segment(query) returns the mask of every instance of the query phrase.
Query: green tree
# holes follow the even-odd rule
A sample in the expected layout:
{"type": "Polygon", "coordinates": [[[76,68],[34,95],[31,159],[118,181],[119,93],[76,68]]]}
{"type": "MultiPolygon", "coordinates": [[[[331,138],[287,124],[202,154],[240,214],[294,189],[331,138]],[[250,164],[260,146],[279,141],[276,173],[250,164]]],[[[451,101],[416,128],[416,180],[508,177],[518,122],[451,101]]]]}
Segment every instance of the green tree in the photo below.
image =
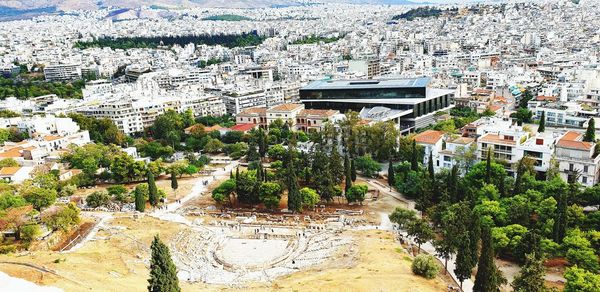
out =
{"type": "Polygon", "coordinates": [[[303,200],[301,193],[299,192],[299,188],[296,175],[296,170],[294,166],[294,147],[290,144],[288,152],[287,171],[287,175],[288,179],[287,183],[288,189],[288,206],[289,210],[296,212],[302,212],[303,200]]]}
{"type": "Polygon", "coordinates": [[[352,182],[355,182],[357,178],[357,174],[355,160],[353,159],[351,159],[351,174],[352,182]]]}
{"type": "Polygon", "coordinates": [[[310,188],[306,187],[300,189],[300,194],[302,198],[302,203],[304,207],[313,208],[320,200],[318,193],[314,190],[310,188]]]}
{"type": "Polygon", "coordinates": [[[148,172],[147,177],[148,190],[149,200],[150,204],[155,207],[157,206],[159,202],[158,191],[155,181],[154,175],[152,172],[148,172]]]}
{"type": "Polygon", "coordinates": [[[270,209],[274,209],[278,207],[281,197],[281,188],[278,183],[270,182],[263,182],[259,188],[259,197],[260,201],[264,204],[266,208],[270,209]]]}
{"type": "Polygon", "coordinates": [[[169,249],[160,239],[158,235],[156,235],[151,245],[150,275],[148,289],[151,292],[177,292],[181,291],[177,276],[177,271],[171,257],[169,249]]]}
{"type": "Polygon", "coordinates": [[[511,285],[515,292],[542,292],[551,291],[545,285],[545,280],[544,278],[546,273],[545,269],[543,265],[543,259],[538,257],[536,253],[528,254],[526,256],[525,264],[521,268],[520,272],[514,279],[511,285]]]}
{"type": "Polygon", "coordinates": [[[143,212],[145,211],[146,201],[143,191],[140,191],[142,190],[137,188],[134,190],[135,200],[135,207],[136,211],[143,212]]]}
{"type": "Polygon", "coordinates": [[[171,187],[175,192],[178,188],[178,183],[176,175],[174,171],[172,171],[171,174],[171,187]]]}
{"type": "Polygon", "coordinates": [[[413,138],[412,143],[412,147],[411,166],[411,170],[414,171],[418,171],[418,153],[416,143],[416,142],[413,138]]]}
{"type": "Polygon", "coordinates": [[[373,160],[371,156],[369,155],[365,155],[359,157],[355,159],[356,164],[356,168],[360,171],[361,171],[364,176],[371,177],[375,176],[377,172],[381,170],[381,166],[377,161],[373,160]]]}
{"type": "Polygon", "coordinates": [[[545,130],[546,117],[545,116],[545,111],[542,111],[542,112],[539,123],[538,130],[536,130],[540,133],[544,132],[545,130]]]}
{"type": "Polygon", "coordinates": [[[365,196],[368,191],[368,186],[364,184],[358,184],[351,186],[348,190],[345,195],[348,202],[359,202],[361,203],[361,205],[364,200],[365,196]]]}
{"type": "Polygon", "coordinates": [[[564,288],[564,292],[593,292],[600,291],[600,275],[575,266],[567,268],[564,276],[567,281],[564,288]]]}
{"type": "Polygon", "coordinates": [[[407,235],[412,236],[417,244],[420,253],[420,246],[425,243],[433,239],[435,234],[426,219],[418,219],[410,221],[407,225],[407,235]]]}
{"type": "Polygon", "coordinates": [[[555,214],[552,239],[556,242],[560,244],[565,236],[566,231],[567,227],[567,194],[562,192],[559,196],[556,213],[555,214]]]}
{"type": "Polygon", "coordinates": [[[95,208],[107,205],[111,198],[109,194],[103,191],[96,191],[86,197],[86,204],[91,208],[95,208]]]}
{"type": "Polygon", "coordinates": [[[80,211],[73,202],[68,204],[60,207],[56,210],[49,214],[44,214],[42,221],[50,228],[55,231],[60,230],[66,232],[81,222],[79,217],[80,211]]]}
{"type": "Polygon", "coordinates": [[[408,225],[409,224],[417,219],[416,214],[417,213],[413,210],[405,209],[400,207],[396,207],[395,209],[389,216],[390,221],[399,225],[400,229],[405,229],[408,225]]]}
{"type": "Polygon", "coordinates": [[[388,185],[391,187],[396,185],[394,169],[391,154],[389,158],[388,171],[388,185]]]}
{"type": "Polygon", "coordinates": [[[585,133],[583,137],[583,141],[588,142],[594,142],[595,140],[595,120],[592,116],[588,121],[588,125],[585,133]]]}
{"type": "Polygon", "coordinates": [[[475,279],[473,291],[478,292],[487,292],[500,291],[500,286],[506,283],[506,280],[498,269],[494,262],[494,253],[491,232],[490,228],[487,226],[482,229],[481,244],[481,253],[479,258],[477,271],[475,279]]]}
{"type": "Polygon", "coordinates": [[[351,163],[349,157],[350,156],[346,153],[344,157],[344,164],[345,188],[344,192],[348,192],[349,189],[352,185],[352,180],[351,163]]]}
{"type": "Polygon", "coordinates": [[[455,267],[454,271],[456,276],[460,283],[461,289],[464,281],[471,278],[473,268],[475,267],[476,262],[472,260],[475,256],[471,254],[472,250],[470,247],[471,243],[469,242],[472,240],[467,233],[457,236],[458,244],[455,262],[455,267]]]}
{"type": "Polygon", "coordinates": [[[20,237],[23,241],[27,249],[31,243],[41,235],[41,229],[38,224],[27,224],[29,225],[22,226],[20,229],[20,237]]]}
{"type": "Polygon", "coordinates": [[[157,117],[150,129],[154,138],[157,139],[163,140],[173,147],[180,142],[182,133],[185,126],[184,120],[180,114],[173,110],[168,110],[161,115],[157,117]]]}

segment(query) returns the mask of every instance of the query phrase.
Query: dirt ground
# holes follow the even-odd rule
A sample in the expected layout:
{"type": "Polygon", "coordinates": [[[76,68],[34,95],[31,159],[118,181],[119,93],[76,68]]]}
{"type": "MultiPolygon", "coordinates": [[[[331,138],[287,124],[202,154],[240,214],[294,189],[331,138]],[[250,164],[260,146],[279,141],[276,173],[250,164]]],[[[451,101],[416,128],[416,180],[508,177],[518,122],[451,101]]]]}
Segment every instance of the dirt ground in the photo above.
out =
{"type": "MultiPolygon", "coordinates": [[[[148,217],[134,219],[127,217],[113,219],[108,223],[112,231],[100,231],[96,237],[102,239],[87,242],[81,249],[67,253],[43,251],[20,255],[0,255],[0,262],[13,262],[33,264],[38,268],[27,267],[13,264],[0,263],[0,270],[10,275],[22,278],[43,285],[49,285],[65,289],[65,291],[146,291],[148,270],[145,264],[149,257],[149,247],[154,234],[159,234],[164,241],[168,242],[184,226],[148,217]],[[54,273],[44,272],[39,269],[48,269],[54,273]]],[[[411,260],[399,247],[389,232],[377,230],[348,232],[356,239],[351,248],[340,252],[339,260],[331,261],[315,268],[280,278],[272,283],[261,283],[251,284],[245,288],[264,291],[273,290],[291,290],[316,291],[330,290],[359,291],[443,291],[447,285],[442,278],[428,280],[413,275],[410,269],[411,260]]],[[[215,285],[181,282],[182,291],[205,291],[240,290],[240,286],[235,288],[215,285]]]]}
{"type": "MultiPolygon", "coordinates": [[[[193,176],[184,176],[180,178],[178,176],[178,188],[175,192],[171,187],[170,177],[165,175],[161,176],[156,180],[156,184],[158,188],[163,190],[167,195],[167,200],[172,202],[177,199],[180,199],[191,192],[192,187],[197,180],[201,180],[203,176],[197,174],[193,176]]],[[[103,184],[90,188],[81,188],[76,191],[75,196],[87,197],[90,194],[97,191],[105,191],[111,185],[107,184],[103,184]]],[[[127,183],[123,185],[130,191],[132,191],[138,183],[127,183]]]]}

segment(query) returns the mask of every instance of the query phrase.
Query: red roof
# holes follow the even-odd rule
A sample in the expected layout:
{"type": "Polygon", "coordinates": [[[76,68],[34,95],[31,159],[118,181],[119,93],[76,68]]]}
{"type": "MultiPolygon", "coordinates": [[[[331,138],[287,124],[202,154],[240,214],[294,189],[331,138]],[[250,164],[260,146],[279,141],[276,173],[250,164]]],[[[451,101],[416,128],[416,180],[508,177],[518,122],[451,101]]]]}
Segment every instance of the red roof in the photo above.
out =
{"type": "Polygon", "coordinates": [[[586,142],[582,141],[582,136],[579,132],[569,131],[558,141],[557,145],[561,147],[580,150],[584,150],[588,151],[593,147],[593,143],[589,142],[586,142]]]}
{"type": "Polygon", "coordinates": [[[444,134],[444,132],[433,130],[427,130],[421,133],[420,133],[415,136],[415,141],[418,143],[430,144],[434,144],[438,142],[442,137],[444,134]]]}
{"type": "Polygon", "coordinates": [[[246,132],[251,130],[257,127],[257,124],[250,123],[248,124],[237,124],[230,128],[231,131],[237,131],[246,132]]]}

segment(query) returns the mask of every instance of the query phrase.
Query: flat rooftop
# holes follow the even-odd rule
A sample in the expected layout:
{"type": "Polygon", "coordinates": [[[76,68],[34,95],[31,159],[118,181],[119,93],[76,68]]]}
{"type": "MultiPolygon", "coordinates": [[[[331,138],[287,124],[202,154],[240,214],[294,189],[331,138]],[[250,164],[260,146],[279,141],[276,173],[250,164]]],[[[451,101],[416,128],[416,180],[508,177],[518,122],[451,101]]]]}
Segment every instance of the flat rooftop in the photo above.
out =
{"type": "Polygon", "coordinates": [[[313,81],[306,86],[300,89],[303,90],[325,90],[348,89],[371,89],[394,88],[425,88],[430,83],[431,77],[420,77],[418,78],[397,79],[365,80],[325,80],[313,81]]]}

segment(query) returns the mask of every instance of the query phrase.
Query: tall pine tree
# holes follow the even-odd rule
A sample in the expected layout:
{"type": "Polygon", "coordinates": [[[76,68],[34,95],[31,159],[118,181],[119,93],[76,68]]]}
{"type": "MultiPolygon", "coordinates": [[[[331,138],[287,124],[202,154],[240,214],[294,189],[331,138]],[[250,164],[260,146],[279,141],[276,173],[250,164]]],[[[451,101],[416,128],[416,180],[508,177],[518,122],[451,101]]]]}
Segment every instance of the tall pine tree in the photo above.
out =
{"type": "MultiPolygon", "coordinates": [[[[557,209],[555,214],[553,230],[553,240],[557,243],[561,244],[566,233],[567,225],[567,204],[568,206],[567,198],[567,194],[563,192],[557,196],[559,196],[557,204],[557,209]]],[[[569,186],[570,189],[576,188],[576,186],[573,182],[569,186]]]]}
{"type": "Polygon", "coordinates": [[[357,178],[357,173],[354,159],[351,159],[350,163],[351,165],[351,176],[352,182],[355,182],[357,178]]]}
{"type": "Polygon", "coordinates": [[[140,212],[144,212],[145,210],[146,201],[144,197],[144,194],[139,191],[135,190],[137,191],[134,191],[135,199],[135,209],[140,212]]]}
{"type": "Polygon", "coordinates": [[[459,243],[457,248],[457,252],[455,262],[455,267],[454,271],[456,276],[460,283],[461,289],[464,281],[471,278],[472,271],[476,263],[473,259],[473,256],[469,253],[471,252],[470,245],[470,238],[467,232],[459,237],[459,243]]]}
{"type": "Polygon", "coordinates": [[[158,190],[155,181],[154,174],[150,171],[148,171],[148,176],[147,180],[149,192],[149,201],[152,206],[157,206],[159,201],[158,194],[158,190]]]}
{"type": "Polygon", "coordinates": [[[495,264],[494,259],[494,253],[491,232],[491,228],[485,225],[482,229],[481,240],[481,253],[479,258],[477,271],[473,291],[478,292],[493,292],[500,291],[500,286],[506,283],[506,280],[495,264]]]}
{"type": "Polygon", "coordinates": [[[178,188],[178,183],[176,175],[174,171],[172,171],[171,174],[171,187],[175,192],[178,188]]]}
{"type": "Polygon", "coordinates": [[[152,243],[151,247],[150,276],[148,288],[148,291],[153,292],[177,292],[181,291],[177,276],[177,271],[172,259],[168,248],[160,239],[158,235],[156,235],[152,243]]]}
{"type": "Polygon", "coordinates": [[[345,185],[345,192],[349,192],[348,191],[352,185],[352,172],[351,168],[352,168],[350,160],[348,154],[346,153],[344,157],[344,161],[345,185]]]}
{"type": "Polygon", "coordinates": [[[538,256],[537,253],[531,253],[526,255],[525,263],[518,274],[514,279],[511,285],[515,292],[542,292],[551,291],[545,285],[545,276],[546,272],[545,268],[543,264],[543,259],[538,256]]]}
{"type": "Polygon", "coordinates": [[[395,175],[394,168],[392,160],[392,156],[390,155],[389,159],[388,172],[388,183],[390,187],[390,190],[394,185],[395,187],[395,175]]]}
{"type": "Polygon", "coordinates": [[[491,148],[488,148],[487,154],[486,165],[486,171],[485,182],[488,184],[492,183],[491,182],[492,171],[491,166],[491,148]]]}
{"type": "Polygon", "coordinates": [[[412,147],[411,166],[411,170],[416,171],[418,171],[418,161],[417,152],[416,141],[414,140],[412,140],[412,147]]]}
{"type": "Polygon", "coordinates": [[[588,122],[588,125],[585,133],[583,137],[583,141],[588,142],[594,142],[595,140],[595,121],[593,117],[591,117],[588,122]]]}
{"type": "Polygon", "coordinates": [[[538,128],[538,132],[541,133],[545,131],[545,126],[546,120],[545,115],[545,111],[542,111],[542,115],[541,115],[538,128]]]}
{"type": "Polygon", "coordinates": [[[287,167],[288,183],[287,181],[288,189],[288,209],[295,212],[302,212],[302,198],[299,190],[296,173],[294,166],[294,150],[291,144],[290,144],[288,152],[288,160],[287,167]]]}

